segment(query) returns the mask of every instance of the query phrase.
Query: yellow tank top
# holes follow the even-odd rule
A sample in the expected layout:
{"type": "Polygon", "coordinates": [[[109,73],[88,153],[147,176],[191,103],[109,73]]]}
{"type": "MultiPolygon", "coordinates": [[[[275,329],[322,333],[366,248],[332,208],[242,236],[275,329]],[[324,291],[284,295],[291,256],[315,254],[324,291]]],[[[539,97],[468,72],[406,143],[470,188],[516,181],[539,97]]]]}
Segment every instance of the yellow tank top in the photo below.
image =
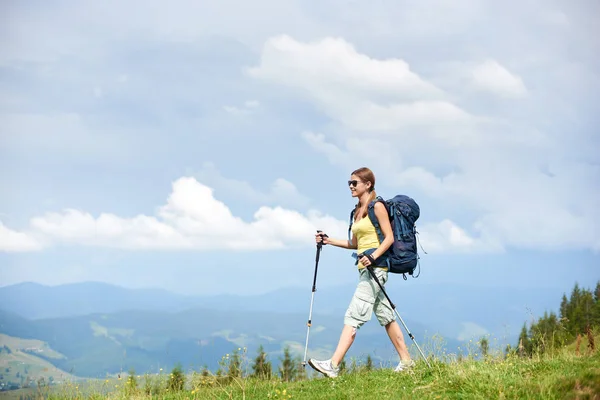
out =
{"type": "MultiPolygon", "coordinates": [[[[375,228],[368,216],[366,216],[358,221],[353,223],[351,228],[352,232],[357,239],[357,255],[369,249],[379,247],[379,242],[375,228]]],[[[359,270],[365,267],[359,260],[358,265],[359,270]]]]}

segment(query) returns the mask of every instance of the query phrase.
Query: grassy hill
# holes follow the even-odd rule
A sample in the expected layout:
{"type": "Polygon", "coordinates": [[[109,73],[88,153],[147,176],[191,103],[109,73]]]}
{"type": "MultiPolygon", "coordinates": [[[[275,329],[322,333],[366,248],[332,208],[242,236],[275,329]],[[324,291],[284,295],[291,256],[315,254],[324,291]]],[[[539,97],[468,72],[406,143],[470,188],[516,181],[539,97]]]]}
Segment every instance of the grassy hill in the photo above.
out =
{"type": "Polygon", "coordinates": [[[66,357],[49,347],[47,343],[37,340],[17,338],[2,334],[0,334],[0,385],[3,389],[7,389],[13,384],[23,385],[30,384],[35,385],[41,380],[47,383],[53,382],[59,384],[66,380],[69,381],[77,381],[76,377],[68,373],[57,368],[48,361],[39,356],[43,354],[47,359],[60,359],[66,357]]]}
{"type": "MultiPolygon", "coordinates": [[[[347,357],[348,369],[338,380],[322,379],[309,368],[298,374],[287,371],[293,382],[276,378],[261,380],[249,377],[249,368],[254,352],[251,345],[264,344],[274,366],[299,365],[299,359],[289,358],[280,365],[273,355],[286,345],[296,354],[301,350],[305,332],[304,315],[284,313],[221,312],[217,310],[194,309],[178,312],[133,311],[76,317],[28,321],[10,313],[0,312],[0,326],[3,330],[33,338],[42,338],[45,342],[21,341],[20,346],[36,347],[35,356],[50,361],[59,368],[63,365],[90,368],[102,378],[39,389],[56,399],[93,395],[98,398],[144,398],[151,394],[166,398],[292,398],[399,398],[600,398],[600,360],[595,345],[600,339],[595,333],[600,329],[600,281],[593,292],[575,287],[569,299],[562,297],[560,319],[551,313],[531,324],[527,333],[525,325],[517,348],[494,346],[492,338],[482,338],[479,343],[468,342],[463,349],[447,345],[441,336],[416,335],[434,368],[430,369],[418,357],[417,367],[405,374],[395,374],[388,368],[396,362],[393,349],[381,347],[381,354],[372,350],[383,343],[381,328],[374,324],[366,325],[347,357]],[[231,352],[232,346],[236,348],[231,356],[227,355],[218,362],[220,369],[216,376],[202,367],[196,350],[210,352],[212,358],[231,352]],[[362,345],[372,357],[376,369],[366,368],[356,356],[362,345]],[[238,347],[244,347],[242,366],[233,368],[238,347]],[[177,364],[184,364],[182,369],[170,369],[177,364]],[[122,372],[135,369],[131,377],[122,372]],[[111,370],[119,373],[106,374],[111,370]]],[[[339,334],[339,320],[319,315],[313,327],[309,356],[330,354],[339,334]]],[[[6,345],[7,354],[13,353],[6,345]]]]}
{"type": "Polygon", "coordinates": [[[396,373],[389,369],[366,370],[364,364],[333,379],[319,377],[286,383],[278,378],[263,380],[252,378],[217,379],[213,376],[189,375],[185,377],[185,388],[180,391],[169,389],[169,381],[174,382],[173,374],[166,372],[154,376],[136,377],[135,383],[126,378],[116,381],[104,381],[95,386],[91,385],[84,389],[74,385],[64,385],[60,388],[48,389],[43,393],[50,399],[87,398],[123,399],[127,398],[148,399],[152,398],[173,399],[349,399],[518,399],[600,399],[600,351],[583,350],[578,356],[571,345],[551,353],[532,357],[520,357],[515,354],[490,356],[481,361],[469,356],[461,360],[449,355],[443,359],[430,359],[431,369],[420,359],[410,372],[396,373]]]}

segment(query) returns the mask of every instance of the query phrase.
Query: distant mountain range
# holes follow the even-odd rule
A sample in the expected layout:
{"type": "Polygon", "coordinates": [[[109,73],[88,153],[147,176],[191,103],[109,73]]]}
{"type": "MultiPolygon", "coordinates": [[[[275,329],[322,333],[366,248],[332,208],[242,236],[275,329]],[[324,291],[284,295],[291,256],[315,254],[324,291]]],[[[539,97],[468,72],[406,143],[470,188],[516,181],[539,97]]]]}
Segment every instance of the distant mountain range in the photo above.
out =
{"type": "MultiPolygon", "coordinates": [[[[97,313],[110,313],[134,310],[177,312],[193,308],[216,310],[256,311],[286,313],[305,313],[307,318],[310,301],[310,288],[287,288],[259,295],[242,296],[236,295],[202,296],[188,296],[157,289],[130,289],[104,283],[91,282],[48,286],[33,283],[22,283],[0,288],[0,308],[28,319],[38,319],[80,316],[97,313]]],[[[421,323],[431,332],[438,332],[457,339],[465,330],[465,324],[476,325],[497,336],[518,332],[525,321],[541,316],[545,310],[558,308],[562,292],[539,288],[517,289],[452,285],[432,285],[415,282],[390,279],[386,289],[402,316],[421,323]]],[[[354,290],[353,284],[330,288],[316,288],[314,310],[320,314],[329,314],[340,321],[354,290]]]]}
{"type": "MultiPolygon", "coordinates": [[[[0,332],[11,336],[43,340],[67,358],[48,360],[58,367],[79,376],[103,376],[133,367],[139,373],[169,368],[179,361],[184,367],[199,369],[205,365],[214,371],[222,356],[239,347],[247,347],[250,360],[261,343],[276,364],[284,346],[289,345],[296,356],[303,356],[311,288],[291,288],[253,296],[186,296],[156,289],[129,289],[103,283],[87,282],[51,287],[32,283],[24,283],[0,288],[0,332]]],[[[515,290],[424,285],[400,280],[389,282],[387,291],[421,348],[436,347],[431,338],[436,333],[444,338],[447,351],[452,352],[464,341],[479,337],[487,332],[492,334],[491,345],[514,344],[520,328],[525,321],[541,315],[547,309],[557,309],[562,293],[550,293],[545,290],[515,290]]],[[[308,356],[329,356],[334,349],[343,323],[343,314],[355,288],[349,285],[334,288],[318,289],[316,293],[308,356]]],[[[361,329],[349,356],[364,358],[368,352],[382,363],[396,360],[395,352],[384,331],[374,318],[361,329]]]]}
{"type": "MultiPolygon", "coordinates": [[[[170,369],[177,363],[181,363],[184,367],[199,370],[205,366],[214,371],[222,357],[238,348],[247,348],[248,363],[254,357],[258,346],[262,344],[276,365],[285,345],[289,345],[294,355],[300,356],[303,352],[306,329],[306,315],[295,313],[257,312],[247,311],[226,311],[195,308],[177,312],[155,311],[127,311],[90,314],[83,316],[28,320],[6,311],[0,311],[0,332],[13,337],[41,340],[66,358],[47,360],[59,368],[77,376],[100,377],[134,368],[138,373],[158,372],[159,368],[170,369]]],[[[342,319],[314,314],[311,330],[309,356],[321,357],[331,354],[339,336],[342,319]]],[[[375,324],[371,324],[362,330],[360,340],[348,356],[363,357],[369,352],[377,360],[383,362],[395,360],[394,351],[382,328],[375,324]]],[[[414,333],[422,338],[423,326],[413,322],[414,333]]]]}

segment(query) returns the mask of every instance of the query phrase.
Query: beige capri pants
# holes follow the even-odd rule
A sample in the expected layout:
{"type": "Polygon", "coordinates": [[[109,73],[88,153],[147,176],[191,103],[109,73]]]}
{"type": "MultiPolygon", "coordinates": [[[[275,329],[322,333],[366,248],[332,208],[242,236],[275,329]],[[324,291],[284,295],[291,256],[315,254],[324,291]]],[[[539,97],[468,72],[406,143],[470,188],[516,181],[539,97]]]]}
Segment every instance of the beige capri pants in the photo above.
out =
{"type": "MultiPolygon", "coordinates": [[[[396,319],[394,312],[384,294],[375,280],[371,276],[366,267],[359,269],[359,281],[352,299],[345,314],[344,321],[344,325],[349,325],[358,329],[364,324],[371,319],[373,312],[374,312],[380,325],[385,326],[396,319]]],[[[388,273],[387,269],[374,267],[373,271],[383,287],[388,279],[388,273]]]]}

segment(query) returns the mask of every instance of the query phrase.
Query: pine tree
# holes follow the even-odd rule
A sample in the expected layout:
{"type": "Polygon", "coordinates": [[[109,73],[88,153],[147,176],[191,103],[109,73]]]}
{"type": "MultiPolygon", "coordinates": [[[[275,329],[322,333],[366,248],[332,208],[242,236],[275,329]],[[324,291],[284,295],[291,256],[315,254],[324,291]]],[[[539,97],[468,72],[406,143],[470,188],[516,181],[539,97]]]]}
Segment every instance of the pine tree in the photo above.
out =
{"type": "Polygon", "coordinates": [[[480,345],[481,353],[484,358],[487,358],[488,355],[489,345],[488,339],[486,337],[482,337],[480,341],[480,345]]]}
{"type": "Polygon", "coordinates": [[[509,344],[507,344],[505,348],[505,358],[508,358],[512,351],[512,346],[509,344]]]}
{"type": "Polygon", "coordinates": [[[527,330],[526,324],[524,324],[522,328],[521,332],[519,336],[519,340],[518,349],[519,355],[523,357],[532,355],[531,354],[531,342],[530,342],[527,330]]]}
{"type": "Polygon", "coordinates": [[[574,298],[571,302],[572,306],[572,322],[570,327],[570,331],[573,335],[580,334],[585,334],[588,325],[592,325],[595,320],[595,313],[594,296],[591,291],[584,289],[579,289],[574,294],[574,298]]]}
{"type": "Polygon", "coordinates": [[[594,297],[593,322],[593,326],[600,328],[600,282],[599,280],[594,291],[594,297]]]}
{"type": "Polygon", "coordinates": [[[262,343],[258,349],[258,354],[253,363],[252,368],[253,371],[252,376],[256,377],[260,379],[264,379],[267,380],[271,378],[272,374],[272,366],[270,361],[267,361],[267,355],[264,350],[262,343]]]}
{"type": "Polygon", "coordinates": [[[532,324],[528,333],[525,324],[520,334],[518,352],[520,356],[531,355],[534,351],[542,353],[548,350],[560,347],[576,339],[579,343],[582,337],[587,334],[588,329],[600,328],[600,280],[593,291],[581,287],[576,282],[568,298],[564,293],[560,304],[559,317],[553,312],[545,312],[543,317],[536,322],[532,324]]]}
{"type": "Polygon", "coordinates": [[[373,361],[370,355],[371,354],[367,355],[366,366],[367,367],[365,367],[367,371],[371,371],[373,368],[373,361]]]}
{"type": "Polygon", "coordinates": [[[182,369],[181,365],[177,364],[173,369],[170,375],[167,383],[167,387],[170,391],[175,392],[183,390],[185,383],[185,376],[182,369]]]}
{"type": "Polygon", "coordinates": [[[284,347],[284,357],[282,360],[280,357],[281,363],[279,367],[279,373],[282,380],[286,382],[289,382],[295,379],[297,371],[296,367],[291,356],[289,346],[284,347]]]}
{"type": "Polygon", "coordinates": [[[298,356],[294,359],[295,361],[295,365],[300,366],[296,369],[296,373],[295,380],[298,381],[307,380],[308,378],[306,368],[301,366],[302,365],[302,360],[300,356],[298,356]]]}
{"type": "Polygon", "coordinates": [[[231,359],[230,358],[229,363],[227,375],[231,378],[236,378],[241,377],[242,373],[241,366],[241,357],[239,353],[239,349],[234,349],[231,359]]]}
{"type": "Polygon", "coordinates": [[[205,365],[204,365],[200,374],[200,377],[199,382],[200,386],[204,386],[209,385],[212,381],[212,377],[211,379],[210,373],[207,366],[205,365]]]}
{"type": "Polygon", "coordinates": [[[582,311],[583,315],[582,321],[583,325],[584,332],[586,332],[588,326],[593,326],[595,321],[595,306],[594,302],[593,293],[588,290],[583,290],[581,298],[581,303],[580,307],[582,311]]]}
{"type": "Polygon", "coordinates": [[[560,316],[561,320],[569,318],[568,317],[568,309],[569,303],[565,293],[563,295],[560,306],[560,316]]]}
{"type": "Polygon", "coordinates": [[[540,353],[544,353],[550,349],[554,349],[560,346],[564,342],[560,324],[556,315],[554,312],[545,312],[543,317],[533,324],[531,328],[530,340],[534,350],[540,353]]]}
{"type": "Polygon", "coordinates": [[[581,327],[582,327],[583,314],[580,308],[581,289],[579,287],[578,283],[576,283],[571,293],[569,304],[569,314],[568,318],[569,320],[568,330],[572,335],[576,335],[582,333],[581,327]]]}
{"type": "Polygon", "coordinates": [[[138,386],[138,383],[136,379],[135,372],[134,368],[133,367],[129,370],[128,375],[128,377],[126,383],[126,392],[129,396],[130,395],[134,394],[137,390],[138,386]]]}
{"type": "Polygon", "coordinates": [[[202,370],[201,375],[203,377],[209,377],[210,375],[210,373],[207,366],[205,364],[202,370]]]}

